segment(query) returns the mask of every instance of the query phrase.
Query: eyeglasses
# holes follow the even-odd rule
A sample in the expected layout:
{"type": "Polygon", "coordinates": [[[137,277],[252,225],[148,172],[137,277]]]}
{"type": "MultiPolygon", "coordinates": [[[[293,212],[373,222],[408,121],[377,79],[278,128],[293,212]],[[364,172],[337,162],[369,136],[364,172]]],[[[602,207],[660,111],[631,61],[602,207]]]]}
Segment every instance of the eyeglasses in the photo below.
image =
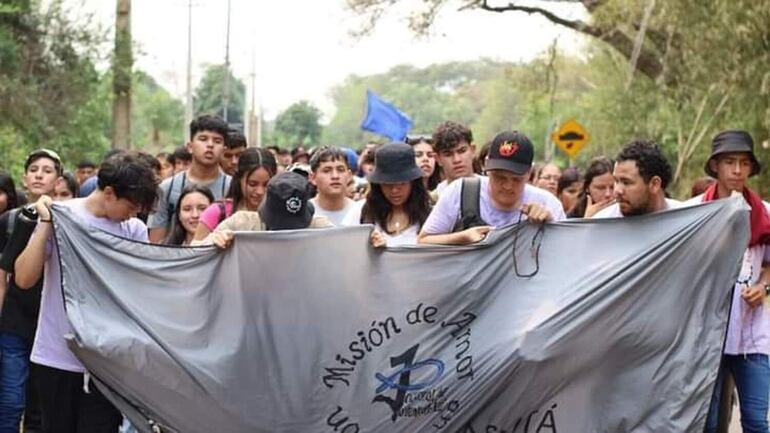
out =
{"type": "Polygon", "coordinates": [[[558,182],[559,181],[561,177],[560,176],[552,175],[547,175],[543,176],[540,176],[539,179],[549,181],[554,181],[558,182]]]}

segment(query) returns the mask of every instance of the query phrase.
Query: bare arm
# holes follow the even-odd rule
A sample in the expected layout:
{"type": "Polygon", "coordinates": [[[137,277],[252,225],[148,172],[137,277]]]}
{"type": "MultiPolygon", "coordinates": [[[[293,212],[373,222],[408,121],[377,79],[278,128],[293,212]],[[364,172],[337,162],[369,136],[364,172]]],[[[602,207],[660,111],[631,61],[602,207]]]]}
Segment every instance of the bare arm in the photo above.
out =
{"type": "Polygon", "coordinates": [[[744,288],[741,293],[742,298],[752,307],[756,307],[762,304],[766,296],[766,292],[764,287],[766,283],[770,283],[770,266],[764,263],[758,280],[757,283],[749,287],[744,288]]]}
{"type": "Polygon", "coordinates": [[[477,227],[474,227],[458,232],[442,234],[428,234],[421,232],[418,237],[418,244],[425,244],[458,245],[465,245],[481,241],[492,228],[489,226],[481,226],[477,227]]]}
{"type": "Polygon", "coordinates": [[[158,227],[160,228],[155,228],[149,229],[148,235],[151,243],[158,244],[163,243],[167,235],[167,229],[163,227],[158,227]]]}
{"type": "Polygon", "coordinates": [[[3,304],[7,289],[7,274],[4,270],[0,270],[0,315],[2,312],[3,304]]]}
{"type": "Polygon", "coordinates": [[[193,240],[202,240],[206,238],[211,232],[207,226],[203,223],[199,222],[195,232],[193,240]]]}
{"type": "MultiPolygon", "coordinates": [[[[16,260],[14,267],[14,279],[17,286],[22,289],[29,289],[42,277],[45,261],[46,243],[52,232],[52,224],[49,222],[40,222],[25,248],[16,260]]],[[[42,219],[50,219],[50,213],[47,218],[41,215],[42,219]]]]}

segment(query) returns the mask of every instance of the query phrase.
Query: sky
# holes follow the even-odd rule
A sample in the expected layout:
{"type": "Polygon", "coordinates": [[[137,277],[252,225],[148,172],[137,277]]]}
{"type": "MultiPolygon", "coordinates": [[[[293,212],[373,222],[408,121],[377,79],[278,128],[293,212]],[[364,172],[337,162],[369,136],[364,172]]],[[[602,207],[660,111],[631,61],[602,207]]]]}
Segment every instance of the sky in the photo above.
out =
{"type": "MultiPolygon", "coordinates": [[[[406,12],[421,4],[422,0],[404,0],[389,10],[371,35],[357,39],[349,33],[359,27],[360,19],[347,9],[344,0],[231,0],[230,57],[234,74],[249,86],[247,101],[251,100],[251,78],[254,71],[254,95],[266,119],[271,119],[294,102],[305,99],[320,107],[327,121],[333,114],[334,106],[329,94],[331,88],[341,83],[351,74],[365,75],[385,72],[395,65],[408,64],[421,67],[436,63],[487,58],[503,61],[526,61],[540,54],[557,39],[559,48],[567,52],[579,52],[584,40],[572,31],[555,25],[541,17],[511,12],[500,14],[481,11],[456,11],[458,2],[454,0],[440,15],[428,37],[416,37],[408,28],[406,12]]],[[[134,66],[147,72],[174,95],[184,100],[187,53],[188,0],[132,0],[132,35],[138,51],[134,66]]],[[[192,23],[193,90],[207,64],[224,63],[226,42],[227,0],[193,0],[192,23]]],[[[71,0],[70,4],[81,16],[92,12],[95,22],[112,32],[116,0],[71,0]]],[[[531,1],[542,4],[568,18],[581,18],[586,15],[580,6],[531,1]]]]}

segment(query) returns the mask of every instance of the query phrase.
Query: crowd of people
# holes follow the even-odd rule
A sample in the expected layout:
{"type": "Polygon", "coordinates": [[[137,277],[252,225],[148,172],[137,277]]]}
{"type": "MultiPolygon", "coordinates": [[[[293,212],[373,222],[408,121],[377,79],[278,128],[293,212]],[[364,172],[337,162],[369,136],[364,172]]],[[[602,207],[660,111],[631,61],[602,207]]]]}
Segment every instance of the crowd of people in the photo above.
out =
{"type": "MultiPolygon", "coordinates": [[[[635,140],[621,147],[617,155],[593,158],[583,170],[573,167],[563,168],[553,162],[535,163],[535,145],[522,131],[502,131],[478,150],[471,129],[454,122],[441,123],[431,135],[414,135],[399,143],[367,144],[360,150],[331,146],[292,149],[248,147],[245,137],[216,116],[203,115],[190,123],[190,140],[184,148],[154,156],[142,152],[112,151],[98,164],[82,160],[71,174],[65,170],[65,162],[53,150],[41,149],[28,154],[19,187],[10,175],[0,171],[0,323],[0,433],[18,433],[23,418],[25,432],[76,433],[117,432],[122,416],[95,387],[89,387],[87,371],[67,347],[63,336],[71,331],[64,309],[58,253],[52,241],[52,201],[58,202],[84,223],[129,239],[166,245],[231,247],[237,231],[315,229],[372,224],[371,246],[377,248],[424,244],[468,245],[483,240],[491,230],[526,221],[541,223],[577,218],[628,218],[742,194],[751,209],[751,235],[735,290],[720,376],[732,375],[738,391],[744,432],[768,432],[768,394],[770,390],[770,319],[763,301],[770,291],[770,248],[770,208],[746,183],[761,170],[750,134],[736,130],[723,131],[714,138],[704,178],[694,183],[690,200],[677,202],[666,193],[673,171],[659,145],[649,140],[635,140]],[[29,238],[14,236],[31,208],[37,213],[36,227],[29,238]],[[22,241],[17,257],[6,257],[22,241]]],[[[719,391],[715,392],[707,422],[707,432],[716,432],[719,391]]]]}

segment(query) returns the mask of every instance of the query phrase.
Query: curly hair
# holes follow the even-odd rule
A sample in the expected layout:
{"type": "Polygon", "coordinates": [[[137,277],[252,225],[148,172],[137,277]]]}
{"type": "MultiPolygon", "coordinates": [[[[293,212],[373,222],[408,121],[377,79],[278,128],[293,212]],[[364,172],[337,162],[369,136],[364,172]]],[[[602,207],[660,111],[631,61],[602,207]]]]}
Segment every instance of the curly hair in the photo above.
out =
{"type": "Polygon", "coordinates": [[[473,138],[471,130],[464,126],[458,123],[450,121],[446,121],[438,126],[432,136],[434,149],[437,152],[441,152],[446,150],[450,150],[462,142],[473,143],[473,138]]]}
{"type": "Polygon", "coordinates": [[[641,177],[648,183],[652,177],[656,176],[661,179],[661,186],[665,190],[672,177],[672,169],[664,154],[662,152],[659,145],[653,141],[643,140],[635,140],[625,146],[617,156],[617,162],[628,161],[635,161],[641,177]]]}

